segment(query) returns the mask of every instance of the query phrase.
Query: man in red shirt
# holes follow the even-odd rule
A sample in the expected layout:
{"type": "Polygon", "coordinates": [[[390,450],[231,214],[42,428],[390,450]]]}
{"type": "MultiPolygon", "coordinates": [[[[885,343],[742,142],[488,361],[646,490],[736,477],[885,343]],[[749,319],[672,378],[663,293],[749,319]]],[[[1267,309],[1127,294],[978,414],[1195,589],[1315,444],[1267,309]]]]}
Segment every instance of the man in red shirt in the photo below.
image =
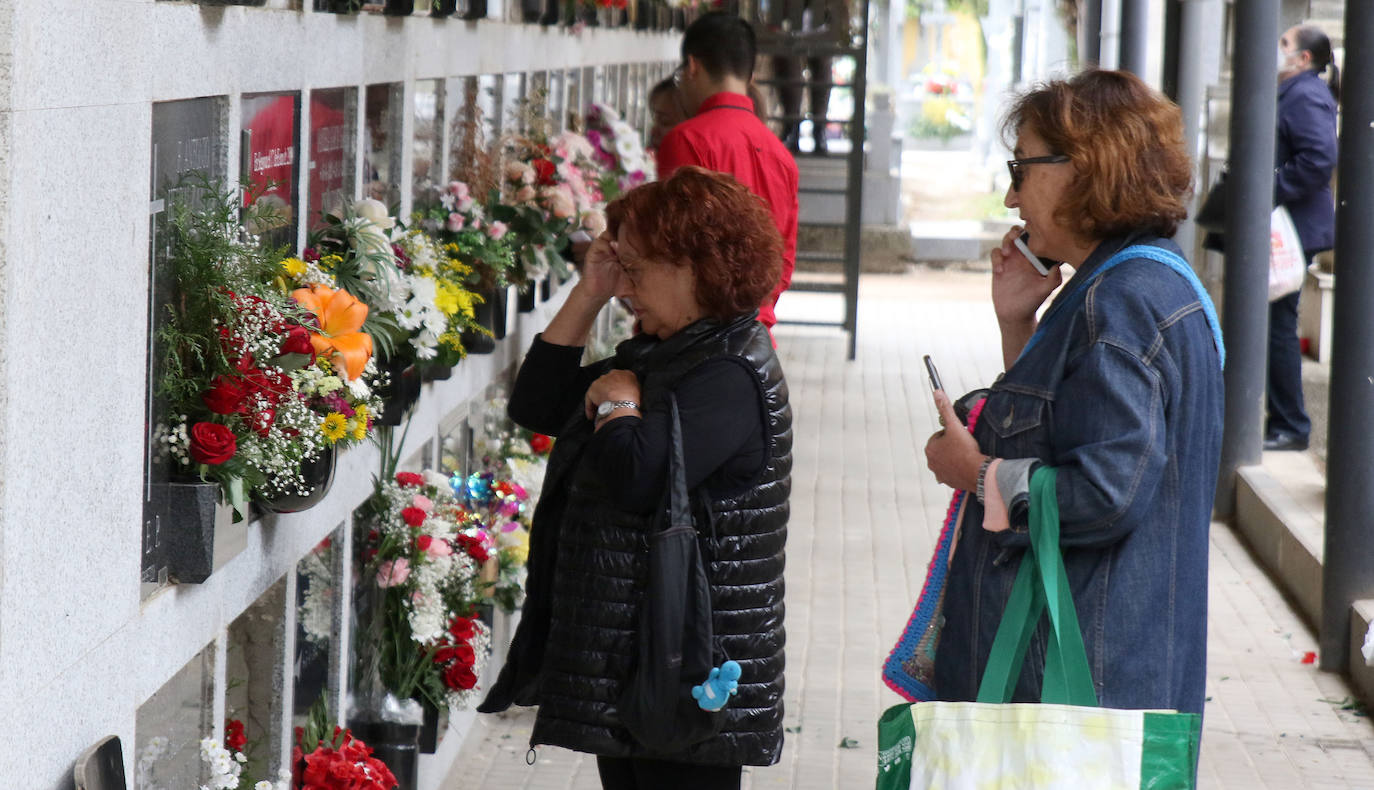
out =
{"type": "Polygon", "coordinates": [[[749,24],[737,16],[720,12],[704,14],[686,29],[681,48],[683,61],[675,75],[689,117],[665,136],[657,152],[659,178],[666,178],[679,166],[694,165],[732,175],[767,203],[783,240],[784,257],[780,281],[761,307],[759,318],[770,329],[776,322],[774,306],[781,293],[789,286],[795,266],[799,171],[789,151],[754,113],[754,105],[748,94],[756,56],[755,35],[749,24]]]}

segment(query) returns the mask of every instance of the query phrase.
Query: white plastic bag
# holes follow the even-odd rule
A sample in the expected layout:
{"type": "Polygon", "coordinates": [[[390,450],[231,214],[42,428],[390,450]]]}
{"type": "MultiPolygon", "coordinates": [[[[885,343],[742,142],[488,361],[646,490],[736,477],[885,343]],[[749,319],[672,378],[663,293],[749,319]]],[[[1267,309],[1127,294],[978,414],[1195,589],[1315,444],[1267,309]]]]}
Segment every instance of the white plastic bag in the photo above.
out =
{"type": "Polygon", "coordinates": [[[1270,235],[1271,247],[1268,288],[1268,298],[1270,303],[1301,289],[1306,269],[1306,261],[1301,247],[1301,243],[1289,212],[1281,205],[1271,213],[1271,231],[1270,235]]]}

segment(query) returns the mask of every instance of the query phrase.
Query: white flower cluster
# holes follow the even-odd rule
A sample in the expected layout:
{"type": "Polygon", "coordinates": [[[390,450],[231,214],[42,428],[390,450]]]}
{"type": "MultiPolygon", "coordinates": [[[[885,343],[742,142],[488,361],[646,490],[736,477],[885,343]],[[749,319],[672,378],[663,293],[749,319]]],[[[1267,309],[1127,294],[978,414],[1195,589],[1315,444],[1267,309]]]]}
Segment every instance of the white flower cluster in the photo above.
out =
{"type": "Polygon", "coordinates": [[[330,566],[332,559],[332,548],[322,544],[302,560],[302,570],[305,577],[305,587],[303,601],[298,610],[298,618],[307,640],[316,645],[326,645],[332,636],[334,595],[333,576],[330,566]]]}
{"type": "Polygon", "coordinates": [[[318,261],[308,261],[302,260],[304,272],[293,278],[298,286],[307,288],[313,285],[322,285],[332,289],[337,289],[337,282],[335,276],[323,268],[318,261]]]}
{"type": "Polygon", "coordinates": [[[297,391],[308,397],[322,397],[339,391],[344,388],[346,382],[339,376],[331,373],[327,373],[316,365],[308,365],[293,371],[290,375],[296,385],[297,391]]]}
{"type": "Polygon", "coordinates": [[[241,752],[232,754],[216,740],[207,738],[200,741],[200,751],[202,759],[207,765],[210,775],[209,784],[202,784],[199,790],[236,790],[239,785],[239,779],[246,756],[241,752]]]}
{"type": "Polygon", "coordinates": [[[469,641],[476,658],[472,668],[473,673],[479,678],[478,684],[471,689],[461,691],[449,689],[446,698],[450,710],[462,710],[468,708],[485,693],[484,684],[480,681],[484,676],[486,666],[490,658],[491,646],[491,630],[480,620],[473,620],[474,633],[469,641]]]}
{"type": "Polygon", "coordinates": [[[178,466],[190,466],[192,462],[189,453],[189,438],[187,416],[183,414],[178,414],[170,417],[170,423],[166,425],[159,425],[155,431],[154,440],[154,446],[165,446],[166,451],[178,466]]]}
{"type": "Polygon", "coordinates": [[[160,786],[155,783],[155,767],[169,749],[169,740],[163,736],[155,736],[140,750],[136,765],[137,786],[143,790],[161,790],[160,786]]]}

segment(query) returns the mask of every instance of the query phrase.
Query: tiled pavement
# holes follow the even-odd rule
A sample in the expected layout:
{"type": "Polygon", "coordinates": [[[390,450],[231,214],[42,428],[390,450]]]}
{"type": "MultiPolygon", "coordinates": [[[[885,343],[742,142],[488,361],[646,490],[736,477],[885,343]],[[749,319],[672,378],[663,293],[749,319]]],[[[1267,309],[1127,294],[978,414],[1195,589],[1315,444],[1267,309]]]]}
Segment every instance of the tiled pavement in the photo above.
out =
{"type": "MultiPolygon", "coordinates": [[[[780,765],[745,769],[745,787],[823,790],[872,787],[875,762],[875,723],[881,710],[900,700],[881,683],[877,669],[902,628],[921,582],[949,495],[926,471],[920,449],[936,423],[920,356],[932,354],[950,391],[961,391],[990,382],[1001,366],[993,315],[986,297],[986,273],[916,271],[906,275],[865,275],[857,362],[844,361],[845,342],[839,332],[784,326],[777,332],[796,415],[795,466],[787,577],[788,662],[786,704],[787,742],[780,765]]],[[[1228,526],[1214,525],[1211,551],[1208,692],[1200,785],[1213,790],[1374,788],[1374,725],[1340,705],[1351,693],[1345,681],[1299,661],[1316,642],[1228,526]]],[[[524,764],[533,714],[527,711],[478,717],[445,788],[597,790],[594,758],[543,746],[533,767],[524,764]]],[[[825,298],[788,294],[779,312],[788,317],[831,310],[825,298]]]]}

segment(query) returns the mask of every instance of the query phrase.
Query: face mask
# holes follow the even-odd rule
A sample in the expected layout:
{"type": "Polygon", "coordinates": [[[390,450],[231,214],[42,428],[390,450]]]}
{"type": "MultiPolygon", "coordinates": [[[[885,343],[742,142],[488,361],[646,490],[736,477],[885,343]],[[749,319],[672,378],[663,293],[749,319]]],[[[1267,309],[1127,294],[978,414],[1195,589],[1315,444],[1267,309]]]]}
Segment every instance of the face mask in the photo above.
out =
{"type": "Polygon", "coordinates": [[[1283,49],[1281,45],[1277,45],[1277,67],[1279,72],[1282,73],[1286,69],[1289,56],[1283,49]]]}

